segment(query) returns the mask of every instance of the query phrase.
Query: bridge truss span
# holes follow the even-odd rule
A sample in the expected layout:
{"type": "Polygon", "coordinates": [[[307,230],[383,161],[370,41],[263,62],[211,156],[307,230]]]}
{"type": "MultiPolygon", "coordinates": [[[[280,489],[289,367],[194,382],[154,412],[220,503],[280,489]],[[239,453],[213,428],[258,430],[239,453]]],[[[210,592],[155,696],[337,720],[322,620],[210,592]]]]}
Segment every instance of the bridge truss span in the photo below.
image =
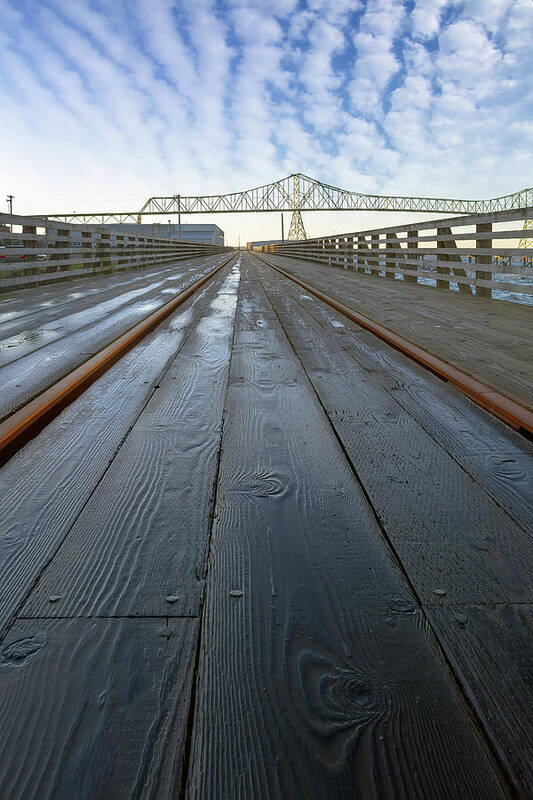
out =
{"type": "Polygon", "coordinates": [[[45,214],[41,216],[71,222],[96,223],[139,221],[143,215],[290,212],[317,211],[395,211],[427,213],[478,214],[512,210],[533,205],[533,188],[527,188],[511,194],[486,200],[473,200],[427,197],[367,194],[342,189],[322,182],[297,172],[275,182],[243,191],[213,195],[190,196],[178,194],[167,196],[152,196],[136,211],[45,214]]]}

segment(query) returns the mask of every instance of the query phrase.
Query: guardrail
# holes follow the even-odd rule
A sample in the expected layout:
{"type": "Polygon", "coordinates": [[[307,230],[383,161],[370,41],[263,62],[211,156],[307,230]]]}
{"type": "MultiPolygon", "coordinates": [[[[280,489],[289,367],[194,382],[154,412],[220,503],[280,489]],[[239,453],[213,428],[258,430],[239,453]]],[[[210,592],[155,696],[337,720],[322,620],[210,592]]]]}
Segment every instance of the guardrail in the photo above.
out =
{"type": "Polygon", "coordinates": [[[447,218],[385,228],[254,247],[258,251],[312,261],[396,280],[433,286],[440,289],[452,289],[463,294],[502,299],[512,299],[510,293],[533,294],[533,248],[517,247],[524,234],[523,227],[511,224],[533,218],[533,206],[510,211],[447,218]]]}
{"type": "Polygon", "coordinates": [[[0,214],[0,292],[37,284],[49,283],[85,275],[103,274],[125,269],[133,269],[164,264],[188,258],[204,256],[229,251],[230,248],[169,239],[118,232],[102,226],[79,225],[54,221],[43,218],[4,214],[0,214]]]}

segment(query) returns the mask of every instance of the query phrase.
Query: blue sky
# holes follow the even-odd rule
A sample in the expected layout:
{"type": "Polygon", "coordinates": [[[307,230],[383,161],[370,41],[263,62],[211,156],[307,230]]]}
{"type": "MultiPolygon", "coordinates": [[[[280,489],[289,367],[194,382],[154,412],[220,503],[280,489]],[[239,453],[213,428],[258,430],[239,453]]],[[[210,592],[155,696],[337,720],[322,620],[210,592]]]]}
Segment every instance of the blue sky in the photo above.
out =
{"type": "MultiPolygon", "coordinates": [[[[297,171],[358,191],[472,197],[496,196],[533,184],[533,0],[197,0],[188,3],[163,0],[0,0],[0,90],[2,110],[0,190],[13,193],[17,212],[137,209],[149,195],[213,193],[245,189],[297,171]]],[[[243,238],[277,235],[279,223],[271,217],[226,217],[212,218],[234,237],[241,231],[243,238]]],[[[306,221],[310,233],[357,229],[373,223],[367,216],[312,215],[306,221]]]]}

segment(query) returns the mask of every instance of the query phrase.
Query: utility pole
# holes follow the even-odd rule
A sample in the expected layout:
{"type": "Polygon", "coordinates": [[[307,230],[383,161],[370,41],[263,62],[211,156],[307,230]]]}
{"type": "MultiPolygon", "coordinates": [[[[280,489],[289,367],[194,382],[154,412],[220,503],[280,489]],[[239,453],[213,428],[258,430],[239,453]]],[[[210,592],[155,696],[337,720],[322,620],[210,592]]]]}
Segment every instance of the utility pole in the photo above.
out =
{"type": "Polygon", "coordinates": [[[12,214],[13,212],[13,204],[14,196],[10,194],[8,194],[6,199],[8,204],[9,210],[9,214],[12,214]]]}
{"type": "Polygon", "coordinates": [[[281,241],[284,242],[284,217],[282,212],[281,215],[281,241]]]}
{"type": "Polygon", "coordinates": [[[177,197],[178,203],[178,240],[181,240],[181,199],[179,193],[177,197]]]}

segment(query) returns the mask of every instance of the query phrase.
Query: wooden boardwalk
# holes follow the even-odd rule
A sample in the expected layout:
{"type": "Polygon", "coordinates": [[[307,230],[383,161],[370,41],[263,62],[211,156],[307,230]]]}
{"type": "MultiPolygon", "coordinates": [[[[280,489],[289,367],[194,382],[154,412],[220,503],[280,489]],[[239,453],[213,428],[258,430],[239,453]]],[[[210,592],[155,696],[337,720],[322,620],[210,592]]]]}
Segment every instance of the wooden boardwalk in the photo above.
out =
{"type": "Polygon", "coordinates": [[[531,336],[533,321],[533,307],[519,304],[469,296],[445,290],[436,291],[428,287],[346,270],[341,266],[326,266],[298,259],[265,255],[264,259],[275,264],[351,307],[409,339],[489,385],[533,408],[533,342],[531,336]]]}
{"type": "MultiPolygon", "coordinates": [[[[14,798],[328,798],[466,798],[533,797],[533,616],[533,446],[450,387],[246,253],[223,270],[26,445],[0,470],[0,798],[14,798]]],[[[41,384],[57,373],[57,363],[43,346],[41,384]]],[[[48,321],[60,328],[61,310],[48,321]]],[[[83,338],[73,322],[71,336],[83,338]]]]}

